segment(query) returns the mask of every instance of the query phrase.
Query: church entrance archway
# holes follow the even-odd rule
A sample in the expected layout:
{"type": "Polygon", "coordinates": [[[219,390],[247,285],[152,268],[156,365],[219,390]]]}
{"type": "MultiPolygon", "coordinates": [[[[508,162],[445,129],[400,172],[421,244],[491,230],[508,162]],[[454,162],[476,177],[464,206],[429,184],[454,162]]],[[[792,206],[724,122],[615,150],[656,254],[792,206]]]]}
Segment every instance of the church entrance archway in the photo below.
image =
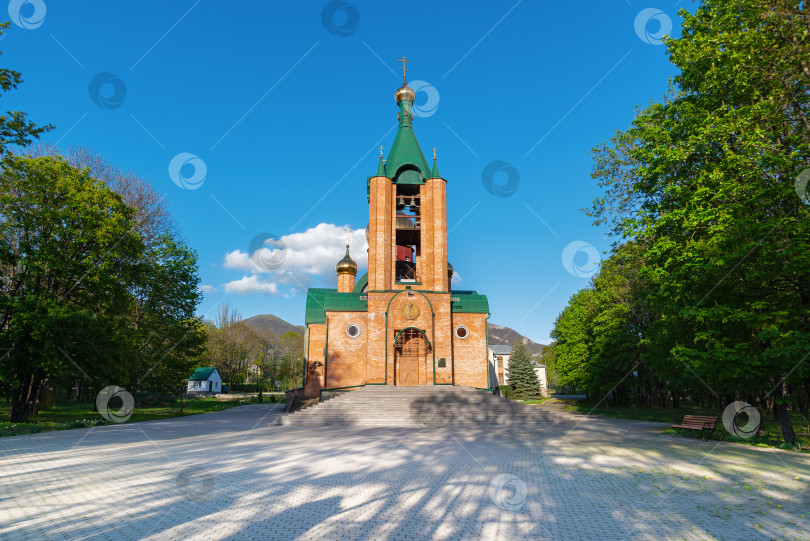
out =
{"type": "Polygon", "coordinates": [[[394,342],[395,379],[394,384],[400,386],[414,386],[427,384],[428,378],[428,359],[430,351],[430,343],[422,330],[414,328],[407,328],[398,332],[394,342]]]}

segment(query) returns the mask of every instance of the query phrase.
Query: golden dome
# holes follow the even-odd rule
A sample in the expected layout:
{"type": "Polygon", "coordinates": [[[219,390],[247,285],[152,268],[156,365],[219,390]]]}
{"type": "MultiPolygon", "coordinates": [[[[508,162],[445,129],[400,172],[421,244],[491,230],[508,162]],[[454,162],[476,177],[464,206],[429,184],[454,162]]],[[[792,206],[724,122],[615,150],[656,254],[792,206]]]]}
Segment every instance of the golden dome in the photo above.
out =
{"type": "Polygon", "coordinates": [[[356,262],[352,260],[349,254],[349,246],[347,243],[346,248],[346,253],[344,257],[338,262],[336,266],[336,270],[337,274],[348,274],[355,275],[357,274],[358,266],[356,262]]]}
{"type": "Polygon", "coordinates": [[[397,102],[399,102],[404,99],[413,102],[415,99],[415,93],[413,89],[406,84],[405,84],[397,90],[395,94],[395,98],[397,102]]]}
{"type": "Polygon", "coordinates": [[[448,277],[452,279],[452,277],[454,273],[454,269],[451,263],[448,262],[447,266],[448,272],[448,277]]]}

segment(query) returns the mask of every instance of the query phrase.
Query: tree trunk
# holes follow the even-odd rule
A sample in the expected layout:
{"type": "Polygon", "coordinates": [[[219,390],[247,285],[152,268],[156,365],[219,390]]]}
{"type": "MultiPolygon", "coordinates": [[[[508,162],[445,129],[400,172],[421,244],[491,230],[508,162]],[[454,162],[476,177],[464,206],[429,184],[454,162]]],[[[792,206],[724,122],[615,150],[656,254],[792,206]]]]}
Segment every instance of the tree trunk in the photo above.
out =
{"type": "Polygon", "coordinates": [[[25,378],[21,389],[14,393],[12,397],[9,419],[12,422],[24,422],[32,414],[36,399],[38,395],[42,380],[34,375],[25,378]]]}
{"type": "Polygon", "coordinates": [[[798,408],[801,414],[805,418],[807,418],[809,413],[810,399],[810,385],[807,380],[802,386],[803,392],[799,399],[798,408]]]}
{"type": "Polygon", "coordinates": [[[795,446],[797,441],[796,435],[793,429],[791,420],[790,419],[787,404],[781,401],[776,401],[774,408],[774,413],[778,422],[779,422],[782,434],[785,442],[795,446]]]}

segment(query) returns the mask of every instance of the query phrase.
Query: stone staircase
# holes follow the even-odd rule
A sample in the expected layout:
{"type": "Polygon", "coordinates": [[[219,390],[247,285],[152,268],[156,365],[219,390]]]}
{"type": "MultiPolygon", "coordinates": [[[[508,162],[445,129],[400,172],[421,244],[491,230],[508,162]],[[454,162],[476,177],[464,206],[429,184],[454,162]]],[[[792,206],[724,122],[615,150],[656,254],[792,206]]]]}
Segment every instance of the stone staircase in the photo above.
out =
{"type": "Polygon", "coordinates": [[[339,394],[334,398],[296,412],[283,414],[281,421],[282,426],[327,426],[332,425],[382,427],[439,427],[449,425],[530,426],[557,424],[565,421],[558,416],[537,406],[510,401],[483,391],[465,387],[445,386],[403,387],[374,385],[339,394]]]}

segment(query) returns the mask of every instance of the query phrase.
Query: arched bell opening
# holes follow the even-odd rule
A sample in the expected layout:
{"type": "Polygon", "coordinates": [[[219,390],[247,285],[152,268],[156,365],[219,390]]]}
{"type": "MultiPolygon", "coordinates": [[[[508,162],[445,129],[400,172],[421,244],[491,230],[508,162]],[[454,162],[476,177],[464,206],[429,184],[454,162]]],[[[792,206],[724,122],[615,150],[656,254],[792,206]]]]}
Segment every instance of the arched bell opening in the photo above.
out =
{"type": "MultiPolygon", "coordinates": [[[[420,191],[420,184],[414,183],[396,184],[395,205],[396,250],[395,265],[395,282],[420,283],[420,275],[418,267],[418,260],[421,254],[422,205],[420,191]]],[[[400,176],[414,175],[414,180],[422,181],[419,171],[406,169],[400,176]]]]}

